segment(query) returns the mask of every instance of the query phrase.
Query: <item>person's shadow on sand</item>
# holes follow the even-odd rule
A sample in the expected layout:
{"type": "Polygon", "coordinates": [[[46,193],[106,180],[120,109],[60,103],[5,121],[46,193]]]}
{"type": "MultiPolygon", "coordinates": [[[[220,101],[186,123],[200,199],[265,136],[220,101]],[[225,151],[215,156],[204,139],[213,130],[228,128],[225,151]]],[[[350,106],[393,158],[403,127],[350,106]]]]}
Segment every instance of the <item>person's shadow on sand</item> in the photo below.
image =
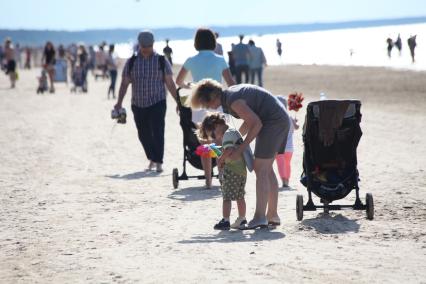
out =
{"type": "Polygon", "coordinates": [[[122,175],[117,174],[113,175],[106,175],[104,176],[110,178],[115,179],[119,179],[132,180],[149,177],[156,177],[162,174],[155,171],[139,171],[141,172],[136,172],[128,174],[122,175]]]}
{"type": "Polygon", "coordinates": [[[184,188],[174,191],[170,194],[169,194],[168,198],[175,200],[186,201],[198,201],[213,198],[215,198],[221,195],[221,193],[219,189],[221,187],[217,186],[212,186],[212,188],[208,189],[203,188],[205,187],[190,187],[184,188]]]}
{"type": "Polygon", "coordinates": [[[311,219],[307,219],[301,222],[303,226],[314,228],[318,232],[324,234],[335,234],[351,232],[358,232],[360,227],[360,226],[355,220],[351,220],[347,218],[340,214],[335,215],[331,215],[323,213],[321,213],[315,218],[311,219]]]}
{"type": "Polygon", "coordinates": [[[274,231],[270,229],[257,229],[255,230],[245,231],[237,230],[223,231],[219,231],[219,233],[215,234],[198,235],[193,237],[189,240],[184,240],[177,242],[183,244],[206,243],[212,243],[217,242],[221,243],[244,242],[252,242],[269,241],[281,239],[285,237],[285,233],[274,231]],[[253,232],[251,233],[244,233],[246,232],[253,232]]]}

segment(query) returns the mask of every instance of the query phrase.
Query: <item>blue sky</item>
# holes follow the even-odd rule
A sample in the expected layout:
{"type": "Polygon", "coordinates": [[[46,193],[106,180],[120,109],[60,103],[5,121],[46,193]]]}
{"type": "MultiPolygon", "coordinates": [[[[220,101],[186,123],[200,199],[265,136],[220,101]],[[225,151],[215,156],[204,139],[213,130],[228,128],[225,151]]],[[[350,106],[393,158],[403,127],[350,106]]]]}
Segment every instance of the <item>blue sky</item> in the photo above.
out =
{"type": "Polygon", "coordinates": [[[1,0],[1,7],[0,28],[21,29],[82,30],[89,29],[122,28],[194,27],[205,26],[255,25],[346,21],[351,20],[377,19],[422,16],[426,16],[426,0],[420,0],[266,0],[183,0],[179,1],[167,0],[63,0],[1,0]]]}

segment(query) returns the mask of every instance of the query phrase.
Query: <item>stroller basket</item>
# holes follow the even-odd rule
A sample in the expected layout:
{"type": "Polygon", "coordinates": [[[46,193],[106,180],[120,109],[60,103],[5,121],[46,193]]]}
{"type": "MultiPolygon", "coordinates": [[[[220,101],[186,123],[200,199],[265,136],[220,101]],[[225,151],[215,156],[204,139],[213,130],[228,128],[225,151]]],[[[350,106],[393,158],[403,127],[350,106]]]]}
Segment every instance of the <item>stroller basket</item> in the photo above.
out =
{"type": "MultiPolygon", "coordinates": [[[[314,176],[312,177],[311,184],[315,194],[324,200],[331,201],[341,199],[345,197],[350,193],[353,188],[354,179],[359,177],[356,169],[351,172],[343,177],[338,177],[341,179],[333,183],[327,182],[319,179],[314,176]]],[[[307,179],[307,175],[302,175],[301,182],[306,188],[308,186],[307,179]]]]}

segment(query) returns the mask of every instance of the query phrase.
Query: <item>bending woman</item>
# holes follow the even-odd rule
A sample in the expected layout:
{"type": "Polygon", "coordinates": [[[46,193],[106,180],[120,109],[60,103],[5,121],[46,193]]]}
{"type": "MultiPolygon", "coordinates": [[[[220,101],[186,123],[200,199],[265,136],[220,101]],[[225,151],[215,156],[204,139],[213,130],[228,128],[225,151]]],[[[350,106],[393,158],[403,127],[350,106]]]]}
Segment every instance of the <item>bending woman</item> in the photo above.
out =
{"type": "Polygon", "coordinates": [[[236,118],[240,118],[244,121],[240,128],[240,133],[246,136],[242,144],[231,154],[230,159],[237,159],[242,153],[256,137],[254,168],[256,175],[256,207],[254,217],[248,224],[248,229],[254,229],[267,226],[268,224],[275,225],[280,225],[280,219],[277,212],[278,200],[278,184],[276,176],[273,170],[273,164],[276,153],[284,153],[289,127],[289,118],[287,112],[281,103],[269,92],[263,88],[252,85],[244,84],[232,86],[226,90],[222,90],[221,85],[216,81],[209,79],[200,81],[194,90],[191,100],[191,103],[194,108],[209,108],[214,109],[222,106],[224,113],[228,113],[236,118]]]}

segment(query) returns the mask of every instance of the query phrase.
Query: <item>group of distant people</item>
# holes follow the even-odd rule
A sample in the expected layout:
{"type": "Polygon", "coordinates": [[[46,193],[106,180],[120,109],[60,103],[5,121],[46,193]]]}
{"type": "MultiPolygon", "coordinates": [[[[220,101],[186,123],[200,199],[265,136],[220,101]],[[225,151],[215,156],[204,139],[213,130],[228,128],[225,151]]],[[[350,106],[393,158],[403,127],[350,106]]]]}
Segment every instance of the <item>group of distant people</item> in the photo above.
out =
{"type": "Polygon", "coordinates": [[[49,74],[50,84],[50,92],[54,94],[54,81],[67,81],[67,71],[69,65],[71,70],[71,79],[73,86],[71,90],[75,92],[79,89],[84,92],[88,91],[87,74],[91,70],[96,80],[98,77],[105,78],[110,78],[111,82],[107,92],[108,98],[112,95],[115,99],[115,87],[117,75],[117,68],[116,57],[114,53],[115,47],[113,43],[108,46],[104,41],[99,45],[97,52],[92,45],[87,48],[84,44],[71,44],[66,50],[63,45],[59,45],[57,51],[51,42],[47,42],[44,49],[42,60],[43,66],[43,70],[49,74]]]}
{"type": "Polygon", "coordinates": [[[243,43],[244,35],[239,35],[239,44],[232,44],[232,49],[228,53],[229,65],[231,73],[235,78],[238,85],[243,82],[242,78],[244,74],[245,83],[249,83],[254,84],[257,76],[257,86],[263,86],[263,69],[267,64],[266,58],[261,47],[257,47],[252,39],[248,40],[248,44],[243,43]]]}
{"type": "Polygon", "coordinates": [[[24,69],[31,69],[34,60],[36,60],[38,54],[41,54],[41,61],[42,70],[38,80],[39,84],[37,89],[37,93],[42,93],[46,92],[55,93],[55,82],[68,82],[68,73],[70,73],[73,86],[70,91],[80,90],[87,93],[87,75],[90,70],[94,74],[95,78],[110,78],[111,82],[107,91],[108,99],[111,95],[115,99],[115,88],[117,76],[117,67],[116,56],[114,52],[115,48],[114,43],[107,46],[105,42],[99,44],[97,52],[92,45],[87,49],[84,44],[71,44],[65,48],[61,43],[56,49],[52,42],[48,41],[42,49],[26,47],[22,50],[18,44],[13,45],[11,38],[7,38],[4,43],[4,47],[0,44],[0,57],[1,67],[10,78],[11,88],[15,87],[18,74],[17,69],[20,65],[22,52],[24,52],[24,69]]]}
{"type": "MultiPolygon", "coordinates": [[[[394,46],[395,47],[399,50],[399,55],[401,55],[402,45],[402,41],[399,33],[398,36],[396,40],[394,42],[390,37],[386,39],[387,47],[387,54],[389,58],[391,58],[391,54],[394,46]]],[[[410,36],[407,40],[407,44],[409,48],[411,57],[412,59],[412,63],[416,62],[415,61],[415,49],[417,45],[416,40],[416,35],[412,36],[410,36]]]]}
{"type": "MultiPolygon", "coordinates": [[[[240,40],[238,44],[232,44],[232,48],[228,53],[228,63],[231,74],[237,83],[242,83],[244,78],[244,82],[254,84],[257,77],[257,85],[263,86],[263,69],[267,64],[266,58],[263,52],[262,48],[256,46],[254,41],[250,39],[247,44],[243,43],[244,35],[239,35],[240,40]]],[[[166,45],[163,50],[164,55],[171,65],[173,65],[172,56],[173,52],[171,47],[169,45],[169,39],[166,39],[166,45]]],[[[215,32],[216,43],[213,52],[223,57],[223,46],[217,41],[219,34],[215,32]]]]}

